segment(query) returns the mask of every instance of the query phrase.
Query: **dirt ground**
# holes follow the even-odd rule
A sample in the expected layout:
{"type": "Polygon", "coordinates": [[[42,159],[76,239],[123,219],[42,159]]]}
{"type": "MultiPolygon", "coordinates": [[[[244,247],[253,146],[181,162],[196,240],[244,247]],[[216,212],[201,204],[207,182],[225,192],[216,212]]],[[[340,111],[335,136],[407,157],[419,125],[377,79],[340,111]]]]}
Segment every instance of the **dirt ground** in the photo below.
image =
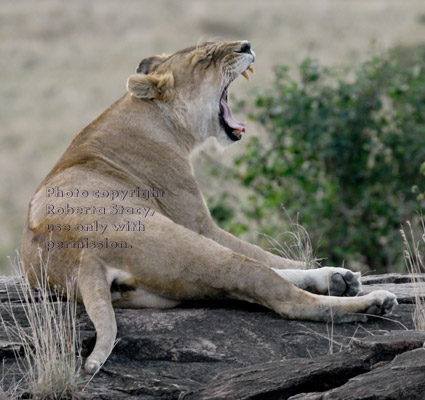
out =
{"type": "Polygon", "coordinates": [[[0,273],[9,272],[7,257],[13,256],[19,245],[21,232],[29,200],[42,179],[49,171],[75,134],[124,93],[127,77],[133,72],[140,58],[160,53],[169,53],[206,39],[230,40],[235,39],[250,39],[257,55],[255,80],[249,85],[241,78],[232,87],[232,92],[240,97],[249,97],[248,87],[272,85],[273,79],[272,66],[282,64],[294,67],[307,56],[317,58],[326,65],[355,65],[367,57],[373,49],[382,50],[397,44],[411,44],[419,42],[425,37],[425,2],[421,0],[202,0],[93,0],[75,0],[67,2],[59,0],[2,0],[0,4],[0,155],[0,273]]]}

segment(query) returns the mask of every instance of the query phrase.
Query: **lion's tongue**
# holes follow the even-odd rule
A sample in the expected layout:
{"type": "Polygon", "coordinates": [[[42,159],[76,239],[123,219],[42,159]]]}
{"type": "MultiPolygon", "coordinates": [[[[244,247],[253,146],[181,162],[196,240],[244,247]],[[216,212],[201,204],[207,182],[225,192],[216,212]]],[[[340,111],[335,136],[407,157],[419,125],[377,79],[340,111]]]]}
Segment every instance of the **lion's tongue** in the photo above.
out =
{"type": "Polygon", "coordinates": [[[245,124],[236,120],[233,116],[230,107],[224,98],[221,99],[221,104],[223,111],[223,116],[228,126],[229,126],[233,129],[239,133],[241,132],[245,132],[245,124]]]}

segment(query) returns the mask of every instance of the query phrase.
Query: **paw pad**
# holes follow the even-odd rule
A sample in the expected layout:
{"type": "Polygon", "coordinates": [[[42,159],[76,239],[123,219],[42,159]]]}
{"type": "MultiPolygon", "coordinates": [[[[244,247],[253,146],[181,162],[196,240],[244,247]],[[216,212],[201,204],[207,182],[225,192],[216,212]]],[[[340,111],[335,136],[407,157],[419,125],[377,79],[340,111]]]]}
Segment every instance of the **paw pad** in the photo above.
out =
{"type": "Polygon", "coordinates": [[[394,308],[398,303],[395,295],[389,292],[382,291],[378,292],[373,292],[370,294],[375,296],[374,302],[370,305],[366,311],[366,314],[380,316],[391,314],[394,308]]]}
{"type": "Polygon", "coordinates": [[[331,278],[331,282],[329,290],[329,294],[332,296],[341,296],[346,292],[347,286],[345,281],[342,275],[338,273],[335,273],[331,278]]]}
{"type": "Polygon", "coordinates": [[[337,272],[331,277],[329,294],[332,296],[348,296],[353,297],[359,294],[361,290],[361,284],[359,280],[354,273],[348,270],[337,272]]]}

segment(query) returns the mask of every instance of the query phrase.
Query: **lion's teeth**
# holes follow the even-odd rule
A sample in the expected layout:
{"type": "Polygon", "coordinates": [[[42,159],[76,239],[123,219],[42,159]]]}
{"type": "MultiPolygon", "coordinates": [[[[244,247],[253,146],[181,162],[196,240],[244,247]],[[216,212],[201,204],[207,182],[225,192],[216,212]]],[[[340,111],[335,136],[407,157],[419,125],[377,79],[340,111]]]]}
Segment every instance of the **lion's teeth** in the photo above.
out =
{"type": "Polygon", "coordinates": [[[241,128],[243,129],[234,129],[233,132],[234,134],[239,135],[243,133],[245,133],[245,128],[241,128]]]}
{"type": "Polygon", "coordinates": [[[250,81],[250,77],[248,73],[249,70],[254,76],[255,72],[253,65],[251,64],[246,70],[242,72],[242,75],[249,81],[250,81]]]}

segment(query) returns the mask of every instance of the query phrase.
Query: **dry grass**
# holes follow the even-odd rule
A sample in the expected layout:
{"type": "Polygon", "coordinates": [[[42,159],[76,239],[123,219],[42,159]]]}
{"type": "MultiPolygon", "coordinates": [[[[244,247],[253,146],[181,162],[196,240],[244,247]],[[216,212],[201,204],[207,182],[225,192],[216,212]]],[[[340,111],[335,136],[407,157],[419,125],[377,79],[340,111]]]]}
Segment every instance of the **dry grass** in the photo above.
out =
{"type": "Polygon", "coordinates": [[[286,216],[288,221],[289,230],[279,235],[277,239],[275,239],[261,232],[261,234],[269,243],[272,247],[268,250],[275,252],[284,258],[303,262],[307,269],[318,268],[321,264],[321,260],[317,258],[309,235],[307,231],[299,222],[299,214],[295,222],[293,221],[285,209],[282,209],[286,216]]]}
{"type": "MultiPolygon", "coordinates": [[[[250,87],[271,85],[273,77],[272,67],[279,64],[296,65],[306,56],[315,57],[326,65],[353,65],[367,58],[373,39],[379,49],[402,43],[408,44],[422,41],[425,34],[425,24],[420,22],[420,16],[425,14],[425,2],[421,0],[409,0],[408,4],[399,0],[268,0],[264,2],[253,0],[156,0],[101,0],[94,1],[76,0],[69,2],[54,0],[2,0],[0,16],[0,168],[3,172],[0,184],[0,272],[4,272],[8,257],[18,247],[28,203],[37,186],[52,167],[76,133],[124,93],[126,80],[142,57],[165,52],[171,52],[204,39],[250,39],[257,54],[255,78],[250,86],[241,80],[232,86],[232,92],[241,97],[245,96],[250,87]]],[[[217,189],[208,180],[201,179],[204,191],[217,189]]],[[[242,143],[227,153],[229,158],[234,151],[243,151],[242,143]]],[[[250,124],[248,135],[253,135],[258,129],[250,124]]]]}
{"type": "Polygon", "coordinates": [[[425,266],[423,254],[425,243],[425,225],[422,226],[424,231],[420,240],[416,240],[414,231],[410,222],[406,222],[407,227],[401,229],[401,233],[404,245],[404,259],[413,284],[414,284],[415,309],[413,316],[414,325],[417,330],[425,331],[425,287],[424,276],[419,274],[425,273],[425,266]]]}
{"type": "MultiPolygon", "coordinates": [[[[2,307],[0,315],[0,324],[5,331],[10,342],[20,343],[24,355],[16,353],[16,360],[19,378],[15,384],[3,389],[9,399],[18,398],[24,393],[29,393],[36,399],[65,399],[74,397],[79,391],[78,387],[81,382],[80,373],[82,364],[80,343],[76,315],[77,305],[69,297],[64,301],[55,301],[55,295],[49,289],[45,264],[36,292],[26,279],[17,281],[17,291],[20,295],[19,303],[22,304],[28,326],[23,328],[15,313],[12,301],[7,304],[2,303],[2,307]]],[[[18,275],[24,274],[19,256],[14,263],[14,267],[18,275]]],[[[74,282],[70,282],[67,286],[67,293],[72,294],[74,282]]]]}

